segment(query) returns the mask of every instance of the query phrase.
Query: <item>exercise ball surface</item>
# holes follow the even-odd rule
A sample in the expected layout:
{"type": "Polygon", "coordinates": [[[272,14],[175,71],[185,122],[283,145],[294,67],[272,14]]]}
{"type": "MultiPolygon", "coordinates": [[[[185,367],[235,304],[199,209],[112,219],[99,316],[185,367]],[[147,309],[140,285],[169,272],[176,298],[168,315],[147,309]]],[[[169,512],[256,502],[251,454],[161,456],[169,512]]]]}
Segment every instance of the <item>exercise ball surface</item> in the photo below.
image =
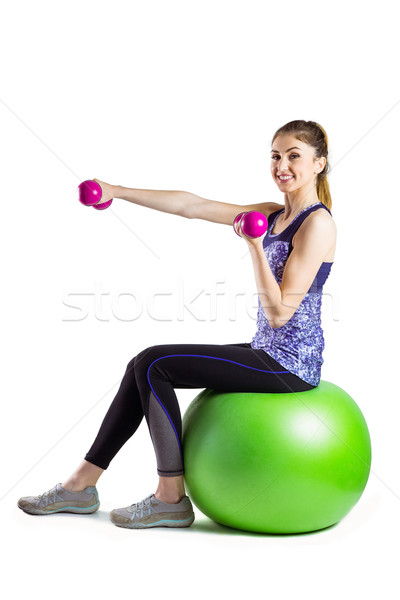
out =
{"type": "Polygon", "coordinates": [[[368,481],[371,462],[371,443],[367,424],[357,404],[344,390],[330,382],[321,380],[317,387],[309,391],[284,393],[224,392],[207,389],[198,394],[187,408],[182,421],[182,436],[185,472],[184,477],[188,495],[201,512],[217,523],[238,529],[263,533],[293,534],[320,530],[339,522],[358,502],[368,481]]]}

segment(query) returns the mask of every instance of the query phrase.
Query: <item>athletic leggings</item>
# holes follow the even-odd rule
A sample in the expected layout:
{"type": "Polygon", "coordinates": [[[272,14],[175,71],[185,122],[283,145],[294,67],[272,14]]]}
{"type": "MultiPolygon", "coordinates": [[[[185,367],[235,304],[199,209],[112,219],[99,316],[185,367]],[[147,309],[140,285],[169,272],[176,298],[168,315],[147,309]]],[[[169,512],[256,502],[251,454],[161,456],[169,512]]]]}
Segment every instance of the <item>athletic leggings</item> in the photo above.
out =
{"type": "Polygon", "coordinates": [[[182,446],[182,423],[180,409],[174,388],[207,388],[228,392],[299,392],[316,388],[284,368],[262,349],[252,349],[250,342],[224,345],[191,344],[154,345],[143,350],[129,362],[117,393],[106,414],[96,437],[84,459],[106,470],[112,459],[137,429],[145,415],[156,456],[158,475],[166,477],[179,476],[185,473],[182,446]]]}

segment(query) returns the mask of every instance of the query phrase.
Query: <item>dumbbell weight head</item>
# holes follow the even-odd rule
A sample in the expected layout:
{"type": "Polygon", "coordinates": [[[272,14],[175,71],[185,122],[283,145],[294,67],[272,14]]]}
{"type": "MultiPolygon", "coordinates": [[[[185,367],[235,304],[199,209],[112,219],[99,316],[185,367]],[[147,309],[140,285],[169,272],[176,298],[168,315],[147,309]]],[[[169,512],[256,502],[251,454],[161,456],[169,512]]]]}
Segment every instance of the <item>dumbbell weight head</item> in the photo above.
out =
{"type": "Polygon", "coordinates": [[[244,215],[248,213],[244,212],[240,212],[236,217],[234,221],[233,226],[235,233],[240,237],[241,237],[239,233],[238,232],[239,227],[239,223],[244,215]]]}
{"type": "Polygon", "coordinates": [[[96,182],[92,180],[85,180],[77,187],[78,197],[79,201],[86,206],[92,206],[99,202],[102,195],[102,191],[100,185],[96,182]]]}
{"type": "Polygon", "coordinates": [[[93,180],[85,180],[77,187],[78,197],[79,201],[86,206],[91,206],[97,210],[103,210],[107,208],[111,205],[113,199],[110,199],[109,201],[99,204],[102,196],[102,191],[101,187],[98,183],[93,180]]]}
{"type": "Polygon", "coordinates": [[[250,211],[241,213],[235,218],[234,225],[234,229],[236,233],[240,236],[238,232],[240,225],[243,234],[250,238],[257,238],[262,236],[266,231],[268,227],[268,223],[266,218],[263,214],[258,211],[250,211]]]}
{"type": "Polygon", "coordinates": [[[99,204],[93,205],[93,208],[97,210],[103,210],[109,207],[111,204],[113,200],[114,199],[111,199],[106,202],[99,204]]]}
{"type": "Polygon", "coordinates": [[[241,225],[242,232],[248,237],[253,238],[257,238],[262,236],[266,231],[268,227],[268,222],[264,214],[258,211],[250,211],[244,215],[241,225]]]}

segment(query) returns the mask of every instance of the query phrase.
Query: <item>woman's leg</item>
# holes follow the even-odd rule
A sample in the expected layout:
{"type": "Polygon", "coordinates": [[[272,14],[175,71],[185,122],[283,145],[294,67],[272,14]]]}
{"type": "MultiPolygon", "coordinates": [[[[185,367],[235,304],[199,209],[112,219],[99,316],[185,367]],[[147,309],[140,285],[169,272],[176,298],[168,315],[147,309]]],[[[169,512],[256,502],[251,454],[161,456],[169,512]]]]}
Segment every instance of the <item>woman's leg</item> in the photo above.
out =
{"type": "Polygon", "coordinates": [[[71,492],[81,490],[90,485],[94,485],[120,449],[137,429],[145,415],[157,457],[159,483],[155,495],[160,500],[171,503],[178,502],[185,494],[183,475],[184,471],[181,446],[182,426],[179,405],[173,388],[200,388],[207,387],[229,391],[302,391],[312,387],[287,371],[263,351],[252,349],[250,343],[220,345],[177,344],[148,347],[129,362],[118,392],[104,418],[96,438],[82,463],[62,485],[71,492]]]}
{"type": "Polygon", "coordinates": [[[143,411],[134,371],[135,356],[128,364],[119,389],[104,418],[94,442],[80,465],[61,485],[70,491],[80,491],[91,485],[95,485],[100,476],[108,467],[112,459],[138,428],[143,418],[143,411]]]}
{"type": "Polygon", "coordinates": [[[184,471],[182,444],[182,424],[180,410],[174,388],[209,388],[229,392],[299,392],[314,388],[288,371],[261,349],[252,349],[250,343],[221,345],[191,344],[158,345],[147,348],[136,356],[134,367],[136,381],[157,459],[157,471],[161,479],[183,477],[184,471]]]}
{"type": "Polygon", "coordinates": [[[85,460],[90,462],[106,471],[111,461],[126,442],[135,432],[139,426],[144,416],[139,391],[137,386],[134,368],[136,357],[134,357],[128,364],[119,389],[104,418],[98,433],[92,445],[85,456],[85,460]]]}
{"type": "Polygon", "coordinates": [[[90,486],[95,486],[99,478],[104,470],[97,466],[85,460],[83,460],[76,470],[61,484],[66,489],[72,492],[81,491],[90,486]]]}
{"type": "MultiPolygon", "coordinates": [[[[103,420],[98,433],[90,449],[82,462],[78,467],[61,485],[70,492],[83,490],[88,486],[95,485],[103,472],[107,469],[111,461],[125,443],[135,432],[139,426],[144,416],[142,405],[136,382],[134,368],[135,356],[128,364],[119,389],[103,420]]],[[[185,494],[183,476],[165,478],[160,476],[157,490],[155,494],[158,499],[170,503],[178,502],[185,494]]]]}

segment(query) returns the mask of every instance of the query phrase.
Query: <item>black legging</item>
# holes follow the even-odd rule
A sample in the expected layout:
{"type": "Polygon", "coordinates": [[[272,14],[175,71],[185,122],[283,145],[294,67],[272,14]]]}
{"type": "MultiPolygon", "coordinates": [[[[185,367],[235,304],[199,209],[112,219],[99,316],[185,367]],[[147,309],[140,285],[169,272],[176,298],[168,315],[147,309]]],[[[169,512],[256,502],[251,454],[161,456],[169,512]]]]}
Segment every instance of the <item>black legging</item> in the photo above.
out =
{"type": "Polygon", "coordinates": [[[315,388],[287,370],[261,349],[252,349],[250,342],[224,345],[189,344],[156,345],[143,350],[129,362],[119,389],[105,416],[95,440],[84,459],[106,470],[112,459],[137,429],[145,415],[156,455],[158,476],[177,476],[185,474],[182,447],[182,423],[180,409],[174,388],[208,388],[228,392],[300,392],[315,388]]]}

